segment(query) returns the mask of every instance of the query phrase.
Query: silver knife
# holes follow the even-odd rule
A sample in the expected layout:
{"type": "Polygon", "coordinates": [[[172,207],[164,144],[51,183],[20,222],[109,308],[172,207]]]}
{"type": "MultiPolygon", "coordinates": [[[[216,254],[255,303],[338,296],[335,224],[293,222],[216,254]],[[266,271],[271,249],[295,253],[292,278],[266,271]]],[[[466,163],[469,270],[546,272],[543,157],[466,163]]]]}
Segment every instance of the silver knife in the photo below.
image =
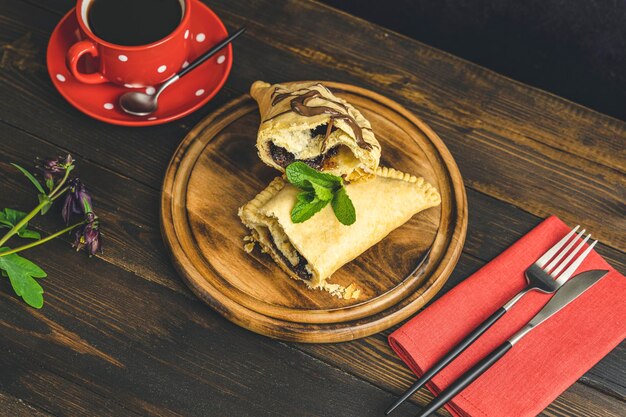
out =
{"type": "Polygon", "coordinates": [[[520,330],[505,342],[489,354],[473,367],[461,376],[442,392],[430,403],[421,410],[417,417],[426,417],[433,413],[450,400],[487,370],[518,342],[533,329],[555,314],[582,294],[607,274],[608,270],[591,270],[576,275],[561,287],[544,307],[520,330]]]}

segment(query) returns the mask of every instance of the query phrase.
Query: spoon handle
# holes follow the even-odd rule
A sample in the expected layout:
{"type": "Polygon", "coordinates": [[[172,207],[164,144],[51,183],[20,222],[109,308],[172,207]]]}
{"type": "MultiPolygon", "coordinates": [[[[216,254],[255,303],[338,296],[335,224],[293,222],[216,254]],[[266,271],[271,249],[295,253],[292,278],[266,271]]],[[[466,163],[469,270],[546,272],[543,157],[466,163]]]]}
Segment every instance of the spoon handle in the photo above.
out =
{"type": "Polygon", "coordinates": [[[177,74],[180,79],[189,72],[204,62],[215,54],[243,33],[244,33],[247,27],[244,26],[231,35],[226,38],[196,59],[190,65],[183,69],[177,74]]]}

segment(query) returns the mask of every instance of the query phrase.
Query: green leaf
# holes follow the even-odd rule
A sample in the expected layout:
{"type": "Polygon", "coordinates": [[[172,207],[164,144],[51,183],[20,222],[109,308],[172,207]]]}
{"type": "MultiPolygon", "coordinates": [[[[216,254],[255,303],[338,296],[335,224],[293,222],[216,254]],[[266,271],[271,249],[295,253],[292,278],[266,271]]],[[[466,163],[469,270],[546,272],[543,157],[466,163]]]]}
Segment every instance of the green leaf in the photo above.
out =
{"type": "Polygon", "coordinates": [[[314,191],[309,191],[307,192],[300,192],[296,197],[297,201],[304,203],[310,203],[314,200],[316,196],[314,191]]]}
{"type": "Polygon", "coordinates": [[[37,240],[41,238],[41,236],[39,232],[31,230],[29,230],[24,227],[17,232],[18,236],[22,238],[26,238],[33,239],[37,240]]]}
{"type": "Polygon", "coordinates": [[[347,226],[352,225],[356,220],[356,214],[355,209],[352,202],[347,193],[345,188],[341,187],[335,194],[331,203],[332,208],[338,220],[343,224],[347,226]]]}
{"type": "Polygon", "coordinates": [[[51,178],[45,181],[46,186],[49,190],[51,192],[53,190],[54,186],[54,180],[51,178]]]}
{"type": "Polygon", "coordinates": [[[296,203],[291,212],[291,218],[294,223],[301,223],[311,218],[314,214],[318,212],[330,202],[336,217],[343,225],[352,225],[356,220],[356,214],[355,209],[343,185],[343,178],[325,173],[320,172],[312,168],[303,162],[297,161],[287,166],[286,171],[287,178],[289,182],[304,192],[298,194],[296,203]]]}
{"type": "MultiPolygon", "coordinates": [[[[17,225],[27,214],[23,212],[9,208],[5,208],[4,210],[0,212],[0,228],[11,228],[17,225]]],[[[26,223],[17,233],[19,237],[25,238],[40,239],[40,234],[35,231],[27,229],[28,223],[26,223]]]]}
{"type": "Polygon", "coordinates": [[[293,208],[291,212],[291,218],[292,222],[297,223],[301,223],[309,219],[327,205],[330,202],[328,201],[319,200],[316,196],[310,199],[311,195],[310,193],[302,193],[298,195],[296,203],[293,208]],[[301,194],[308,194],[305,196],[301,196],[301,194]]]}
{"type": "Polygon", "coordinates": [[[9,226],[13,227],[23,219],[26,215],[26,213],[20,211],[9,208],[5,208],[0,214],[0,222],[9,226]]]}
{"type": "Polygon", "coordinates": [[[311,189],[311,184],[315,183],[319,186],[331,189],[334,189],[342,185],[342,178],[334,175],[320,172],[310,167],[303,162],[297,161],[287,166],[286,173],[288,181],[295,186],[303,190],[307,190],[311,189]]]}
{"type": "Polygon", "coordinates": [[[320,200],[324,201],[328,201],[332,200],[333,196],[333,190],[319,185],[315,183],[310,183],[314,191],[316,197],[320,200]]]}
{"type": "Polygon", "coordinates": [[[40,193],[45,194],[45,192],[42,186],[36,178],[29,172],[18,164],[13,163],[10,165],[12,165],[24,174],[31,182],[37,189],[40,193]]]}
{"type": "MultiPolygon", "coordinates": [[[[48,275],[38,266],[27,259],[15,254],[12,254],[0,257],[0,269],[4,270],[8,276],[12,286],[16,294],[24,299],[26,303],[35,308],[41,308],[43,305],[43,289],[34,278],[43,278],[48,275]]],[[[7,250],[9,248],[0,248],[0,252],[7,250]]]]}
{"type": "Polygon", "coordinates": [[[44,202],[46,202],[46,204],[42,206],[41,211],[41,215],[42,215],[46,214],[52,205],[53,202],[48,195],[44,194],[39,194],[38,196],[39,202],[40,204],[44,202]]]}

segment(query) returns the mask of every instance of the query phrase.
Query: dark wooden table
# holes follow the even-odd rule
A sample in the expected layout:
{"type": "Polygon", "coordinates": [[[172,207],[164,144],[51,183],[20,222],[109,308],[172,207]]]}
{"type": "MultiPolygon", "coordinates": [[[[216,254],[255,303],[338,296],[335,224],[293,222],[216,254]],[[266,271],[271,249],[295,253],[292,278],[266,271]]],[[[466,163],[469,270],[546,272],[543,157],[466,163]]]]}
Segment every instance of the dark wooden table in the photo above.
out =
{"type": "MultiPolygon", "coordinates": [[[[571,224],[583,222],[602,242],[597,250],[620,271],[626,272],[626,123],[511,80],[457,58],[315,2],[258,0],[254,2],[219,0],[209,2],[231,29],[246,23],[250,32],[235,45],[235,65],[226,86],[207,106],[181,121],[150,128],[122,128],[98,122],[73,109],[55,90],[46,73],[45,54],[48,37],[61,16],[72,7],[74,0],[0,0],[0,146],[0,206],[31,207],[32,195],[23,191],[24,181],[7,163],[13,161],[27,165],[35,157],[71,152],[79,161],[78,172],[91,189],[106,232],[105,253],[91,259],[69,250],[69,237],[30,251],[29,256],[47,270],[49,277],[43,281],[47,305],[39,311],[28,307],[13,295],[7,279],[0,279],[0,414],[10,416],[71,415],[298,416],[379,416],[392,398],[408,386],[413,376],[385,343],[389,331],[357,341],[330,345],[304,345],[279,342],[252,333],[231,324],[196,299],[173,270],[161,240],[158,221],[160,187],[166,165],[178,143],[201,118],[247,91],[253,80],[281,81],[305,79],[325,79],[361,85],[397,100],[422,118],[441,136],[457,160],[466,183],[470,218],[465,250],[444,292],[479,268],[551,213],[571,224]]],[[[626,416],[626,344],[622,343],[543,412],[552,416],[626,416]]],[[[423,390],[398,415],[411,415],[430,397],[423,390]]],[[[45,233],[57,229],[57,219],[40,218],[33,225],[45,233]]]]}

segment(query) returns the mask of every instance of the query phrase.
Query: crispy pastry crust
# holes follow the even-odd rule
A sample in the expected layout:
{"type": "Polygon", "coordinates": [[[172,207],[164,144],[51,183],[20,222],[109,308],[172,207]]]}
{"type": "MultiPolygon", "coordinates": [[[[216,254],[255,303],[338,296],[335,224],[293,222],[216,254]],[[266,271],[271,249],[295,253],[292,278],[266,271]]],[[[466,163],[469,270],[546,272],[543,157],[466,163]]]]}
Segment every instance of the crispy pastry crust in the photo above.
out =
{"type": "Polygon", "coordinates": [[[313,159],[334,148],[338,151],[321,170],[345,177],[352,181],[371,176],[376,170],[379,163],[381,148],[375,137],[368,120],[355,108],[344,100],[335,96],[332,92],[320,83],[291,83],[287,85],[277,84],[273,85],[257,80],[251,87],[250,94],[258,102],[261,118],[257,139],[257,147],[261,160],[270,166],[284,172],[284,168],[271,157],[271,143],[285,149],[297,159],[313,159]],[[345,119],[335,118],[332,122],[333,132],[324,140],[324,134],[311,138],[311,130],[331,122],[331,114],[321,114],[310,116],[303,116],[292,110],[290,99],[316,91],[319,95],[307,101],[307,106],[314,107],[326,106],[353,119],[359,127],[362,142],[359,141],[359,134],[345,119]],[[277,95],[286,95],[284,99],[276,101],[277,95]]]}
{"type": "Polygon", "coordinates": [[[327,279],[338,269],[384,238],[393,230],[408,221],[414,214],[440,204],[440,195],[436,189],[422,178],[401,172],[391,168],[381,167],[376,170],[376,176],[370,180],[347,184],[346,189],[356,209],[357,220],[352,226],[345,226],[339,223],[329,205],[305,222],[296,224],[291,221],[290,213],[299,191],[281,177],[276,178],[252,200],[238,211],[243,223],[251,230],[252,240],[258,242],[263,251],[269,253],[277,264],[293,279],[302,280],[311,288],[323,288],[337,296],[356,298],[359,290],[352,286],[340,288],[335,284],[328,283],[327,279]],[[301,279],[293,269],[303,258],[306,262],[306,268],[312,279],[301,279]]]}

